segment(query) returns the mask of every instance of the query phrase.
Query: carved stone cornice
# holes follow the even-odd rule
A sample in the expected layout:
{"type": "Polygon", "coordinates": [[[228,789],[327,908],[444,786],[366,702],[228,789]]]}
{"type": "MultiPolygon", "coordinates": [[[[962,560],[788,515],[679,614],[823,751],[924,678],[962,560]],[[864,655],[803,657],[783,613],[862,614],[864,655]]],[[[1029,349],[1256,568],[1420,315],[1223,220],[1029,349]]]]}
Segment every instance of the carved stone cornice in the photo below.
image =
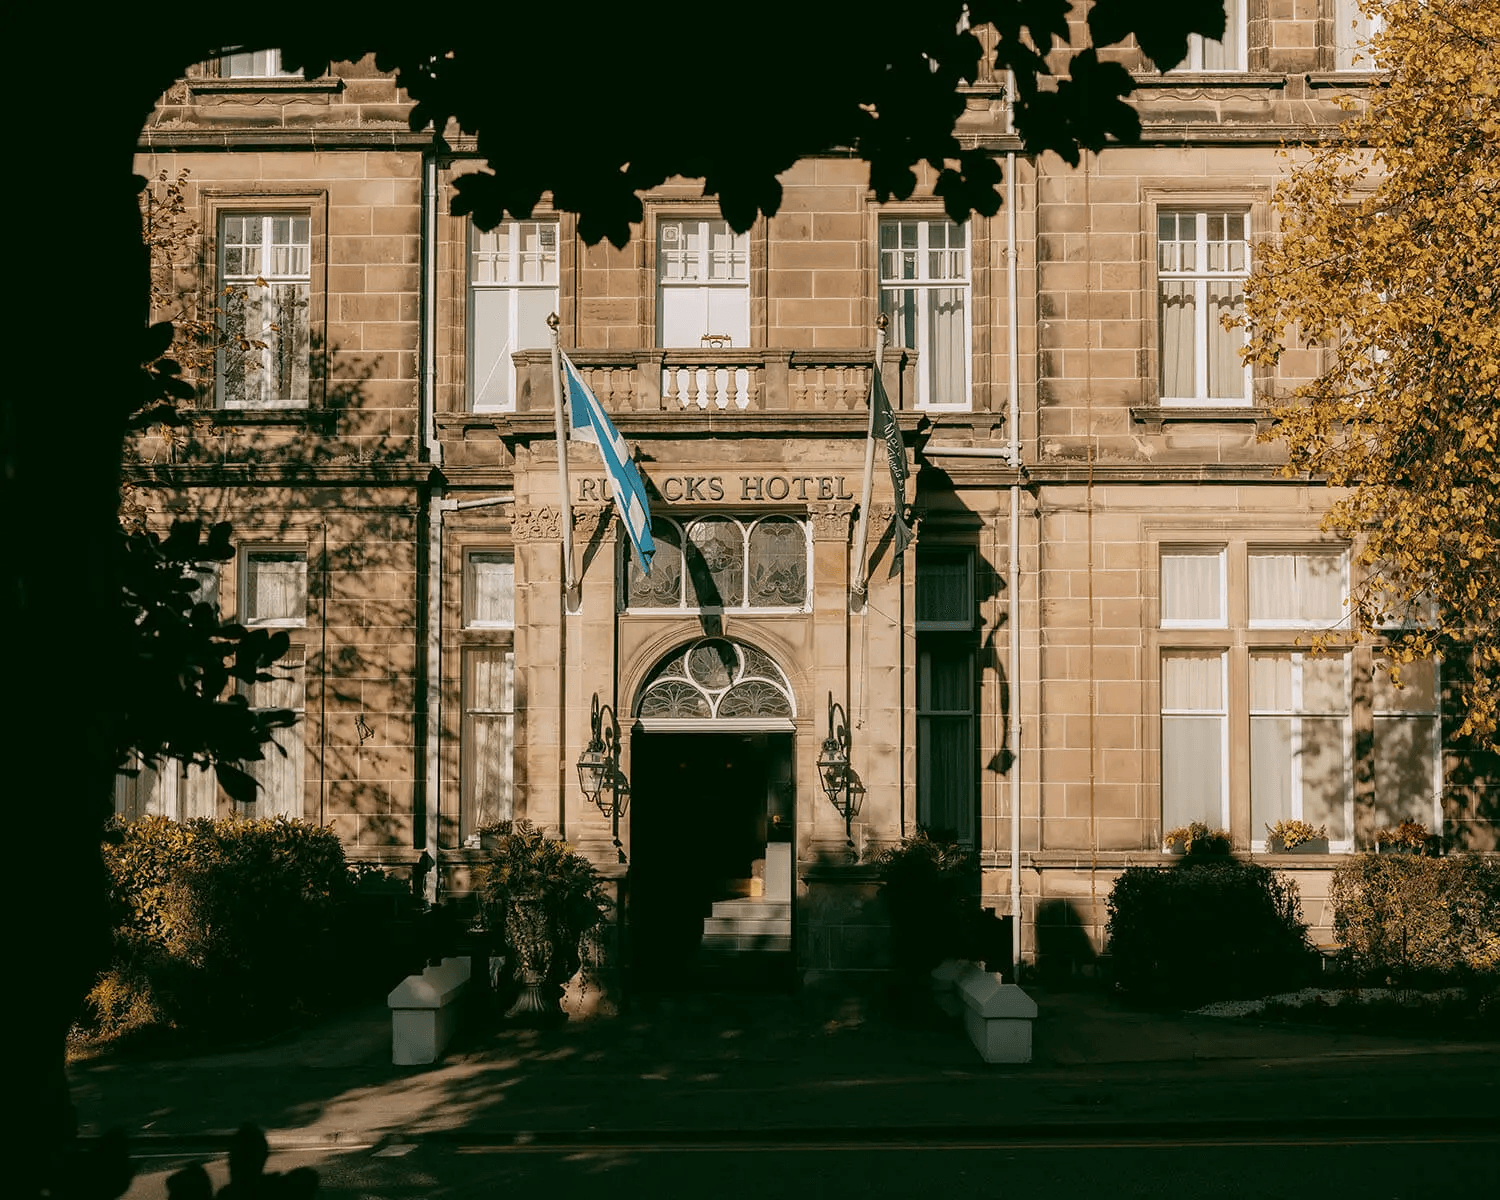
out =
{"type": "Polygon", "coordinates": [[[512,526],[513,541],[561,541],[561,523],[559,506],[532,506],[516,504],[512,526]]]}
{"type": "Polygon", "coordinates": [[[848,542],[850,530],[850,521],[853,511],[853,505],[837,503],[809,504],[809,519],[812,530],[812,537],[815,542],[833,541],[848,542]]]}

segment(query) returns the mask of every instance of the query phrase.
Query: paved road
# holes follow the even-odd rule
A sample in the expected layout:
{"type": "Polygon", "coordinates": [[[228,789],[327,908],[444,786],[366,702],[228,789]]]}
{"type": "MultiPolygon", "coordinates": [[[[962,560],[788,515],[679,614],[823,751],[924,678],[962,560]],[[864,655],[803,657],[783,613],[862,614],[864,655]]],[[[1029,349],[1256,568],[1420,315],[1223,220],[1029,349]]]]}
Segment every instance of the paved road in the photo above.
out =
{"type": "MultiPolygon", "coordinates": [[[[393,1142],[338,1151],[283,1151],[272,1156],[272,1169],[313,1166],[323,1178],[319,1195],[338,1200],[519,1194],[559,1200],[605,1195],[763,1200],[790,1189],[806,1197],[916,1197],[928,1195],[1106,1195],[1120,1197],[1358,1197],[1362,1200],[1403,1200],[1421,1197],[1465,1198],[1500,1194],[1500,1131],[1469,1130],[1446,1134],[1311,1137],[1293,1141],[1283,1136],[1156,1140],[1088,1138],[995,1144],[895,1139],[806,1145],[773,1140],[735,1145],[552,1146],[534,1143],[481,1145],[446,1139],[393,1142]]],[[[167,1175],[193,1159],[175,1155],[144,1159],[129,1200],[165,1198],[167,1175]]],[[[228,1179],[222,1159],[207,1164],[217,1185],[228,1179]]]]}

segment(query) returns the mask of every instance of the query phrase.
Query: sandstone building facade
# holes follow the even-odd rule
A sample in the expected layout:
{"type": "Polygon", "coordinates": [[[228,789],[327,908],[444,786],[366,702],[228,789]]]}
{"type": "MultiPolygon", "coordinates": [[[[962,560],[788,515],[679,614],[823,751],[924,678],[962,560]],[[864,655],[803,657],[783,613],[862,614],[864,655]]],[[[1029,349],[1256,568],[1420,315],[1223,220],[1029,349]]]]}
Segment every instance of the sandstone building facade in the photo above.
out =
{"type": "MultiPolygon", "coordinates": [[[[290,630],[295,647],[285,677],[249,699],[302,713],[265,765],[255,809],[331,823],[354,858],[418,872],[430,896],[464,893],[486,823],[521,815],[577,843],[621,889],[626,950],[752,935],[809,974],[878,968],[887,943],[874,893],[873,856],[919,826],[950,832],[980,854],[983,903],[1017,922],[1022,958],[1097,953],[1111,878],[1127,864],[1163,862],[1163,832],[1195,820],[1228,830],[1238,853],[1263,856],[1265,825],[1295,815],[1329,827],[1329,854],[1266,859],[1295,872],[1311,924],[1328,940],[1327,878],[1338,855],[1368,844],[1376,827],[1417,818],[1458,847],[1494,848],[1496,812],[1473,758],[1445,740],[1440,664],[1392,692],[1365,645],[1314,657],[1307,638],[1339,623],[1356,566],[1350,546],[1320,531],[1325,489],[1281,473],[1281,448],[1264,440],[1265,398],[1318,371],[1317,348],[1287,354],[1273,374],[1244,368],[1224,327],[1271,216],[1281,142],[1312,138],[1338,121],[1337,97],[1362,88],[1344,0],[1228,0],[1229,33],[1166,75],[1137,60],[1144,142],[1065,163],[1027,156],[1009,129],[1002,81],[975,80],[961,132],[1005,161],[1007,202],[998,215],[955,226],[925,188],[907,203],[875,204],[863,163],[832,153],[786,172],[781,212],[737,235],[693,180],[646,195],[646,217],[625,249],[581,244],[570,215],[542,209],[485,233],[448,214],[454,178],[478,167],[470,141],[409,132],[404,95],[369,63],[345,63],[318,81],[281,74],[274,51],[210,62],[165,95],[140,141],[140,174],[185,177],[200,238],[177,278],[232,334],[185,430],[149,430],[128,447],[128,507],[144,521],[232,520],[240,553],[203,577],[226,617],[290,630]],[[568,444],[574,592],[566,592],[548,315],[557,313],[561,343],[630,444],[651,490],[657,555],[647,575],[632,560],[593,446],[568,444]],[[917,538],[893,573],[891,482],[878,459],[867,562],[855,550],[872,371],[878,369],[897,410],[913,473],[906,490],[917,538]],[[577,769],[597,703],[618,715],[623,802],[613,815],[583,797],[577,769]],[[845,725],[852,787],[830,802],[818,768],[831,723],[845,725]],[[736,896],[765,906],[715,926],[706,905],[736,896]]],[[[185,816],[229,811],[210,779],[167,771],[120,782],[119,810],[185,816]]]]}

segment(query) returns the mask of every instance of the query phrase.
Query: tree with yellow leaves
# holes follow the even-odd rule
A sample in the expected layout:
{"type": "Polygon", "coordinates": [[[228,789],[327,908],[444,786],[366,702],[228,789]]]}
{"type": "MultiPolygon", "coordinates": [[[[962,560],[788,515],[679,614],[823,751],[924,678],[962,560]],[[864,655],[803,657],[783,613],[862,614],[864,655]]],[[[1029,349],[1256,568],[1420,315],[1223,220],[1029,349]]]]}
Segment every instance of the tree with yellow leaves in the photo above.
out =
{"type": "Polygon", "coordinates": [[[1354,539],[1363,572],[1351,599],[1357,630],[1383,636],[1387,664],[1398,678],[1401,664],[1441,654],[1460,689],[1465,720],[1456,732],[1500,747],[1500,572],[1500,236],[1500,0],[1361,0],[1375,33],[1364,52],[1377,74],[1362,101],[1345,100],[1348,117],[1337,137],[1313,149],[1279,187],[1273,200],[1280,233],[1263,246],[1247,292],[1248,359],[1268,365],[1294,344],[1319,347],[1321,375],[1273,399],[1276,421],[1268,436],[1285,440],[1292,472],[1305,471],[1339,489],[1324,525],[1354,539]]]}

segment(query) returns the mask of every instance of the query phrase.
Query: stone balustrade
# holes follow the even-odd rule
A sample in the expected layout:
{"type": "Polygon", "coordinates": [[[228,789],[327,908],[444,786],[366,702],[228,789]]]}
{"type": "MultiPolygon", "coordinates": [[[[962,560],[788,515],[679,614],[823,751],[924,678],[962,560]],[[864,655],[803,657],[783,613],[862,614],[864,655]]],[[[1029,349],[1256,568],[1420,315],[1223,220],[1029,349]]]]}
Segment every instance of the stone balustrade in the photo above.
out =
{"type": "MultiPolygon", "coordinates": [[[[613,413],[647,412],[672,414],[864,412],[870,386],[872,350],[743,349],[706,347],[701,349],[644,348],[635,350],[568,349],[569,357],[606,409],[613,413]]],[[[514,355],[518,370],[517,413],[552,412],[554,400],[550,379],[550,352],[530,349],[514,355]]],[[[916,352],[892,347],[884,353],[883,378],[894,407],[910,407],[899,399],[915,395],[916,352]]]]}

